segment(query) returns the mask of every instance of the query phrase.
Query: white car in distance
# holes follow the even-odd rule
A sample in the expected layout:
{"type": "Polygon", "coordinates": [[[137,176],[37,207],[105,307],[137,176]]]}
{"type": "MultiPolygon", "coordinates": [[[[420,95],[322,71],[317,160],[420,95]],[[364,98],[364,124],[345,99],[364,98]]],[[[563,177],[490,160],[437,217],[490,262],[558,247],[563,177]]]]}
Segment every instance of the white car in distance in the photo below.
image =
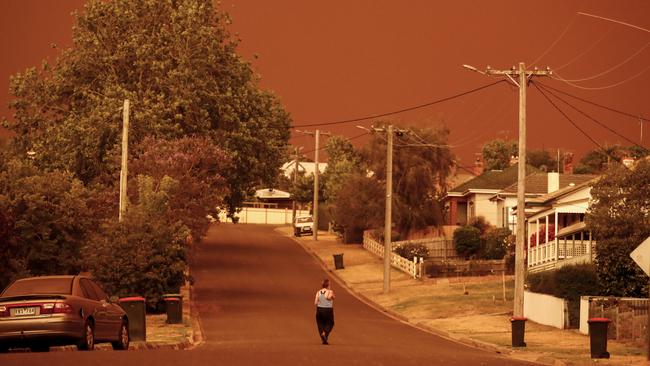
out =
{"type": "Polygon", "coordinates": [[[294,236],[299,237],[304,234],[313,235],[313,218],[310,214],[306,216],[297,216],[293,224],[294,236]]]}

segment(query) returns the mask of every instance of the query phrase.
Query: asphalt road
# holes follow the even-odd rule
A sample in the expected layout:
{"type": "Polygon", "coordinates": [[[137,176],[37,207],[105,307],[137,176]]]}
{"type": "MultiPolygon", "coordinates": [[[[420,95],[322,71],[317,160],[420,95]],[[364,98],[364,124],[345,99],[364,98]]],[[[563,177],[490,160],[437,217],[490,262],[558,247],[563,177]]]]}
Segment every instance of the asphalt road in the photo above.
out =
{"type": "Polygon", "coordinates": [[[277,233],[269,226],[223,224],[213,226],[204,241],[196,249],[191,272],[195,278],[195,292],[205,343],[190,351],[179,351],[69,352],[34,354],[29,353],[0,355],[0,365],[35,365],[116,364],[121,366],[194,365],[414,365],[527,365],[495,353],[477,349],[453,342],[420,330],[390,317],[365,304],[334,282],[333,288],[336,292],[335,309],[335,326],[328,346],[322,345],[316,329],[313,300],[322,280],[327,274],[315,259],[293,240],[277,233]]]}

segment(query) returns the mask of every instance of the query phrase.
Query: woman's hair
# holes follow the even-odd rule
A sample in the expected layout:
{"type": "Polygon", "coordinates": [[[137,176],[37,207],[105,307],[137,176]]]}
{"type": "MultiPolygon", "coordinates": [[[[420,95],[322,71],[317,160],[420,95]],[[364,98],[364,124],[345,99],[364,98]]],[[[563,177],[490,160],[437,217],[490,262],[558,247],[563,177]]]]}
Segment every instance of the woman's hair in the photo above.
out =
{"type": "Polygon", "coordinates": [[[330,284],[330,283],[329,279],[324,279],[322,282],[322,287],[324,288],[328,288],[330,284]]]}

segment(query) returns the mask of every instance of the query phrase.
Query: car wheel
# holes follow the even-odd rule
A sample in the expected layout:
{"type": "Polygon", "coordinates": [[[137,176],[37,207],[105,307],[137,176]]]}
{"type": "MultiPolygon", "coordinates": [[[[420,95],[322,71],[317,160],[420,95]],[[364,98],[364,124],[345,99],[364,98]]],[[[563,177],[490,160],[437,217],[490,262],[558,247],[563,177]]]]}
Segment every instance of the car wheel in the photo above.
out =
{"type": "Polygon", "coordinates": [[[128,323],[124,321],[123,321],[120,328],[119,336],[118,341],[112,342],[112,346],[114,350],[128,350],[130,341],[130,336],[128,328],[128,323]]]}
{"type": "Polygon", "coordinates": [[[94,330],[94,326],[91,320],[86,320],[84,325],[84,329],[82,335],[82,337],[76,347],[80,350],[84,350],[88,351],[93,350],[95,345],[94,330]]]}
{"type": "Polygon", "coordinates": [[[31,352],[49,352],[50,348],[48,345],[35,345],[37,346],[33,346],[29,347],[31,352]]]}

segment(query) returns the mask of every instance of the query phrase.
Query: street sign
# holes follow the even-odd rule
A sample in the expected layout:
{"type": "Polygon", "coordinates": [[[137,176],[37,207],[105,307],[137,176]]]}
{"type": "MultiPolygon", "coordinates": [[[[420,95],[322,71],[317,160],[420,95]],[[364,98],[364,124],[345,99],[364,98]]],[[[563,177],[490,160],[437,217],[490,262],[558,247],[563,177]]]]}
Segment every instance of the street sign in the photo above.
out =
{"type": "Polygon", "coordinates": [[[630,253],[630,256],[636,263],[646,274],[650,276],[650,237],[649,237],[641,243],[635,250],[630,253]]]}

